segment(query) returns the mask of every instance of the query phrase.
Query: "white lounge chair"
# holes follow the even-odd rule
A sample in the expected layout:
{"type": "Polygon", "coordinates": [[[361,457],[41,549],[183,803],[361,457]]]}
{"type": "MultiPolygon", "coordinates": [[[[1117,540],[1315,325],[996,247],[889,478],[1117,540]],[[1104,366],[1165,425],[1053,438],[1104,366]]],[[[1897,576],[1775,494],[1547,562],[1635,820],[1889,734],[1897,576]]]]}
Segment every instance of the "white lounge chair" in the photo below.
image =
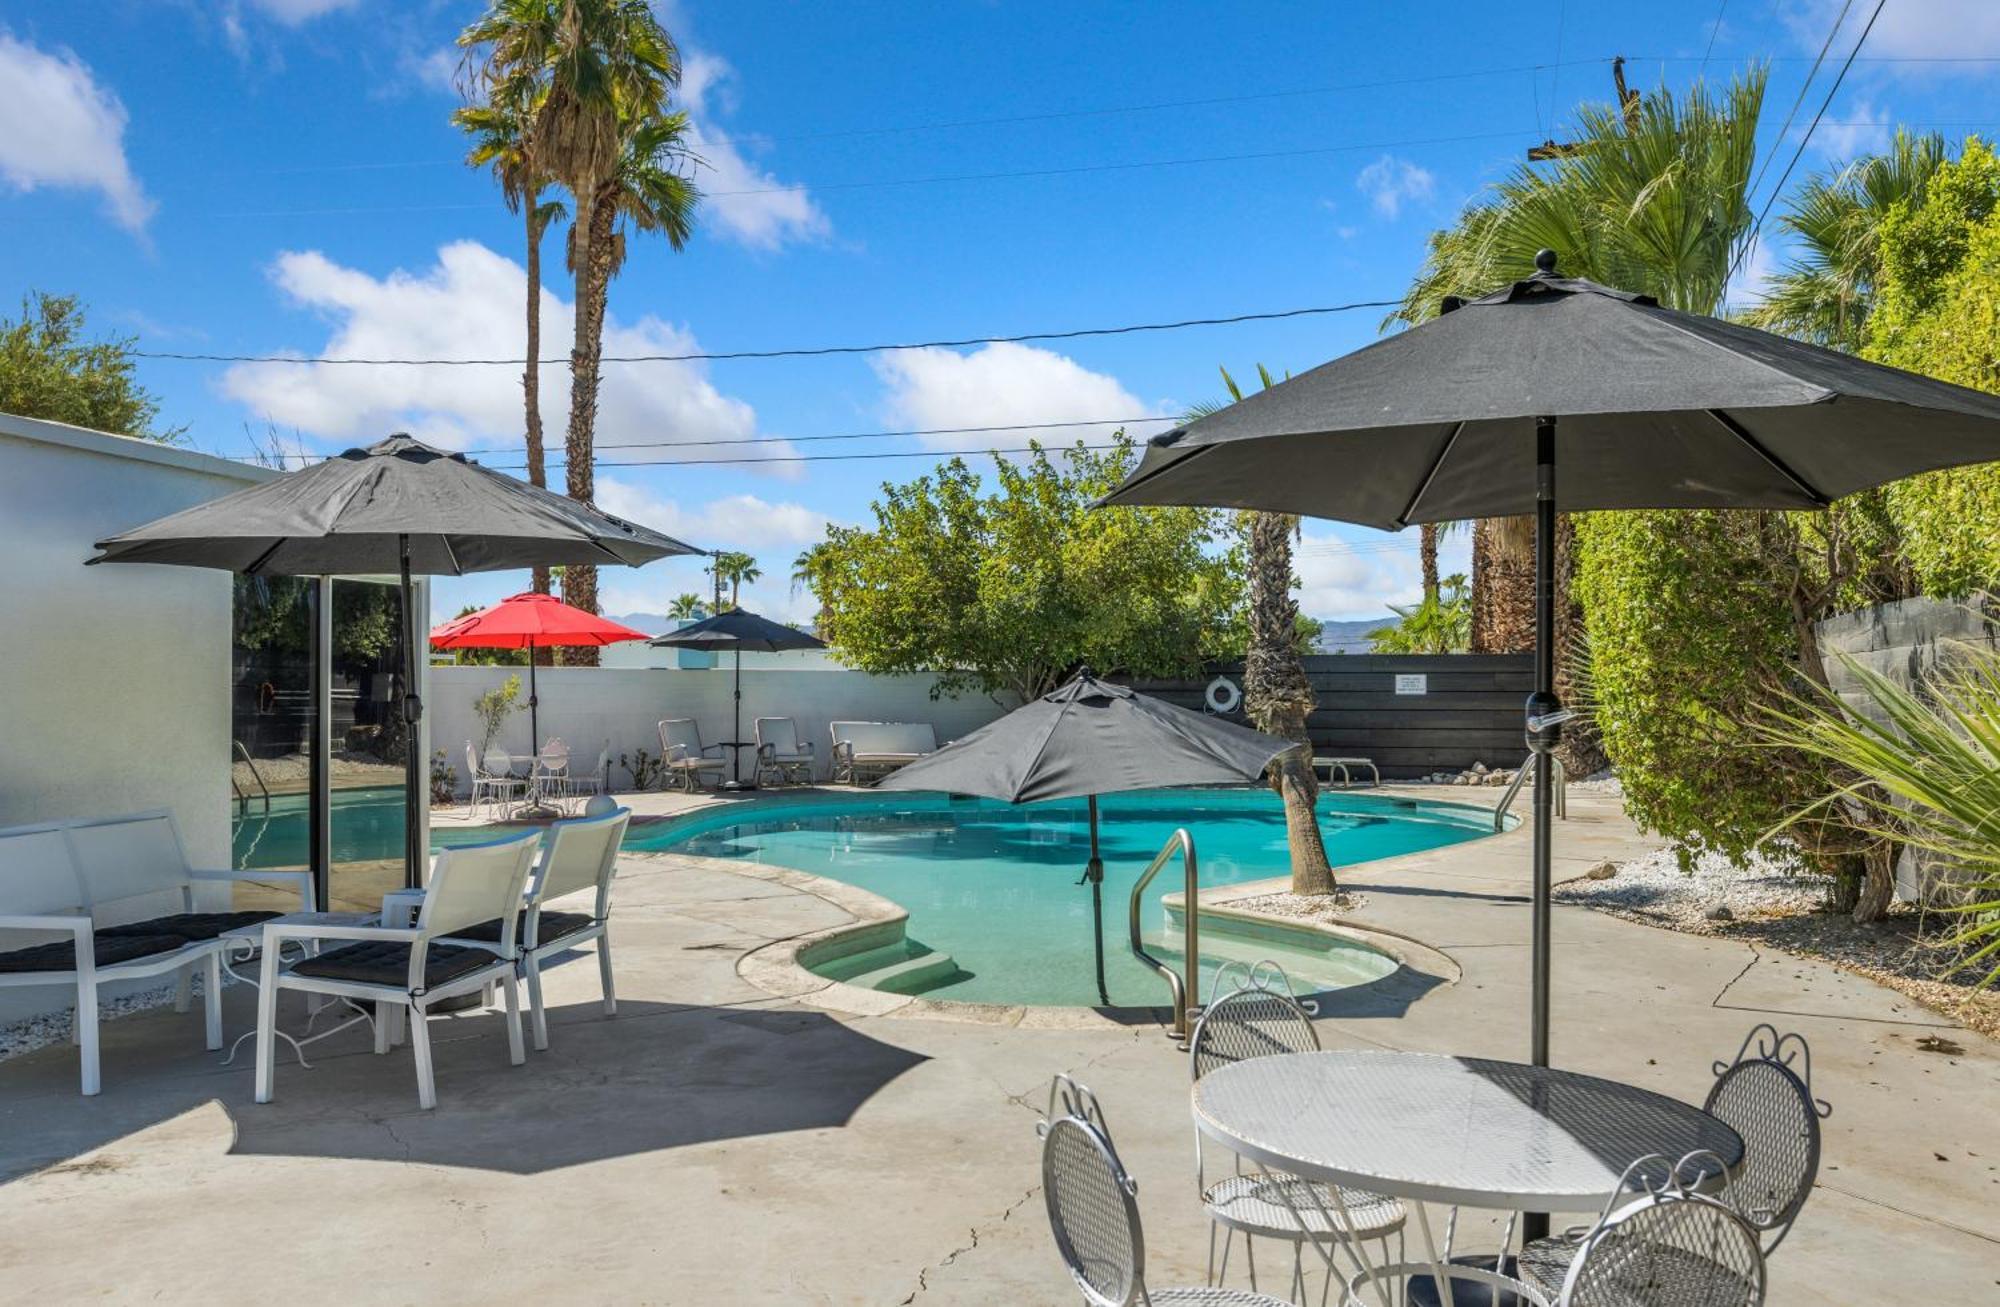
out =
{"type": "Polygon", "coordinates": [[[518,928],[525,889],[542,833],[533,831],[486,844],[442,848],[436,855],[415,926],[401,927],[307,923],[266,925],[263,936],[259,1002],[255,1101],[269,1103],[274,1092],[276,1000],[281,989],[324,994],[372,1005],[376,1054],[390,1050],[392,1009],[408,1009],[421,1108],[435,1108],[435,1088],[427,1021],[429,1007],[443,999],[498,984],[504,992],[510,1063],[525,1062],[516,975],[519,957],[518,928]],[[340,946],[282,965],[284,945],[295,942],[312,945],[336,941],[340,946]],[[445,940],[496,918],[502,922],[498,941],[445,940]]]}
{"type": "Polygon", "coordinates": [[[762,785],[768,777],[772,784],[811,783],[816,766],[816,754],[813,742],[800,740],[795,720],[788,717],[759,717],[753,722],[758,751],[757,780],[762,785]]]}
{"type": "MultiPolygon", "coordinates": [[[[547,1050],[548,1037],[540,968],[546,959],[595,940],[603,994],[603,1012],[608,1017],[617,1014],[608,929],[611,885],[632,810],[620,808],[605,816],[553,822],[545,830],[544,846],[528,882],[526,899],[517,924],[521,973],[527,983],[534,1048],[547,1050]],[[548,902],[593,889],[594,898],[588,912],[548,910],[548,902]]],[[[475,942],[489,947],[500,942],[504,922],[497,918],[451,936],[451,942],[475,942]]]]}
{"type": "Polygon", "coordinates": [[[876,779],[936,750],[937,744],[933,728],[927,723],[900,723],[837,721],[831,722],[833,783],[861,784],[864,779],[876,779]]]}
{"type": "Polygon", "coordinates": [[[306,872],[211,870],[190,868],[173,816],[163,809],[119,817],[49,823],[0,830],[0,933],[33,932],[41,942],[0,952],[0,986],[73,986],[76,1008],[70,1037],[79,1046],[81,1093],[95,1096],[101,1089],[98,1029],[99,987],[116,981],[178,973],[176,1011],[189,1011],[193,969],[204,969],[205,1047],[221,1049],[220,962],[222,933],[276,916],[274,912],[196,912],[193,888],[201,882],[292,883],[298,887],[301,911],[313,910],[313,883],[306,872]],[[181,912],[135,919],[142,904],[156,905],[164,894],[177,894],[181,912]]]}
{"type": "Polygon", "coordinates": [[[669,779],[688,792],[698,792],[705,777],[712,774],[719,783],[729,767],[729,760],[724,757],[722,745],[703,745],[696,719],[665,719],[658,723],[662,762],[666,768],[669,779]]]}

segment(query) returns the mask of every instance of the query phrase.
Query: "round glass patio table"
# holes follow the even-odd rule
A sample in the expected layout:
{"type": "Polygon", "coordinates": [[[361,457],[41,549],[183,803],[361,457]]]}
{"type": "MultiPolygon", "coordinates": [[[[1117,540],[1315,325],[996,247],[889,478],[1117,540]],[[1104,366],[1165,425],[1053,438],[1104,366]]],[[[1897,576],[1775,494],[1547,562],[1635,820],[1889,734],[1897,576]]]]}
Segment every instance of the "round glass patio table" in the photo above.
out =
{"type": "MultiPolygon", "coordinates": [[[[1213,1070],[1193,1085],[1193,1116],[1200,1133],[1231,1151],[1274,1171],[1434,1203],[1535,1213],[1596,1212],[1615,1194],[1628,1165],[1655,1153],[1674,1161],[1702,1149],[1733,1170],[1743,1158],[1743,1141],[1732,1128],[1699,1109],[1648,1090],[1577,1073],[1494,1060],[1392,1051],[1324,1051],[1260,1057],[1213,1070]]],[[[1696,1164],[1683,1179],[1707,1186],[1720,1178],[1696,1164]]]]}

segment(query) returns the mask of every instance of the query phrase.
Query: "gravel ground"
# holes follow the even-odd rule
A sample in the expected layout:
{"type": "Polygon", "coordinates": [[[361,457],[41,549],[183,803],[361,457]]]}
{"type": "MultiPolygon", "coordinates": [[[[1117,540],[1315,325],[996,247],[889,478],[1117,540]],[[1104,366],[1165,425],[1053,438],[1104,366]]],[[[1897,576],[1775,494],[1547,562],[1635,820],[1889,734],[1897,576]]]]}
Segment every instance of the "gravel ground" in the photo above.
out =
{"type": "MultiPolygon", "coordinates": [[[[70,1037],[71,1017],[70,1007],[66,1005],[57,1011],[0,1025],[0,1061],[53,1044],[68,1042],[70,1037]]],[[[99,1018],[102,1023],[171,1004],[175,990],[174,983],[170,981],[160,986],[101,1001],[99,1018]]],[[[194,1003],[199,1004],[203,991],[203,978],[198,974],[193,981],[194,1003]]],[[[74,1001],[73,987],[68,998],[74,1001]]]]}
{"type": "Polygon", "coordinates": [[[1883,922],[1863,927],[1826,910],[1832,878],[1788,871],[1785,858],[1754,856],[1741,867],[1714,853],[1697,857],[1692,873],[1680,870],[1672,848],[1620,865],[1609,879],[1576,879],[1555,887],[1555,898],[1654,926],[1731,939],[1815,959],[1867,976],[1982,1034],[2000,1039],[2000,987],[1977,988],[1984,971],[1960,968],[1957,952],[1936,942],[1951,929],[1933,922],[1927,930],[1923,913],[1908,905],[1898,905],[1883,922]]]}
{"type": "Polygon", "coordinates": [[[1223,906],[1308,921],[1334,922],[1365,904],[1367,896],[1340,892],[1330,895],[1299,895],[1288,892],[1283,892],[1232,900],[1223,906]]]}

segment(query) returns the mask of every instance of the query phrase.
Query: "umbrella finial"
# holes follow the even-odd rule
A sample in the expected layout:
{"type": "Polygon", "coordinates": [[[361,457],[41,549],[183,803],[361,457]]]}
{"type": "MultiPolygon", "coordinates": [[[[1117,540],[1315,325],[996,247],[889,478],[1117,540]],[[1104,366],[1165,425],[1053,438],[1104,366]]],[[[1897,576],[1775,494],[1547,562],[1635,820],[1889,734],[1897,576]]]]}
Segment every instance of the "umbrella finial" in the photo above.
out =
{"type": "Polygon", "coordinates": [[[1555,276],[1558,260],[1557,254],[1553,249],[1543,248],[1536,253],[1534,261],[1539,275],[1548,276],[1555,276]]]}

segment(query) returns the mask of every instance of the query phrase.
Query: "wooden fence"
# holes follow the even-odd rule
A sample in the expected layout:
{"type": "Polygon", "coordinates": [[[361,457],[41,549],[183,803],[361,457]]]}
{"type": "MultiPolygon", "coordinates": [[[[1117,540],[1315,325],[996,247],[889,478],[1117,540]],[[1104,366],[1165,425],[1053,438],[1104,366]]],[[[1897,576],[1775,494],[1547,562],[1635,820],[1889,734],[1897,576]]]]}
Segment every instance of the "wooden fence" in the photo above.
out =
{"type": "MultiPolygon", "coordinates": [[[[1484,763],[1492,767],[1516,767],[1525,755],[1523,706],[1532,685],[1532,655],[1367,655],[1310,655],[1303,660],[1318,703],[1307,724],[1316,753],[1366,756],[1375,760],[1385,777],[1409,778],[1484,763]]],[[[1215,666],[1201,680],[1131,681],[1134,688],[1195,710],[1205,710],[1208,686],[1219,676],[1241,689],[1241,664],[1215,666]]],[[[1240,704],[1226,718],[1244,722],[1240,704]]]]}

